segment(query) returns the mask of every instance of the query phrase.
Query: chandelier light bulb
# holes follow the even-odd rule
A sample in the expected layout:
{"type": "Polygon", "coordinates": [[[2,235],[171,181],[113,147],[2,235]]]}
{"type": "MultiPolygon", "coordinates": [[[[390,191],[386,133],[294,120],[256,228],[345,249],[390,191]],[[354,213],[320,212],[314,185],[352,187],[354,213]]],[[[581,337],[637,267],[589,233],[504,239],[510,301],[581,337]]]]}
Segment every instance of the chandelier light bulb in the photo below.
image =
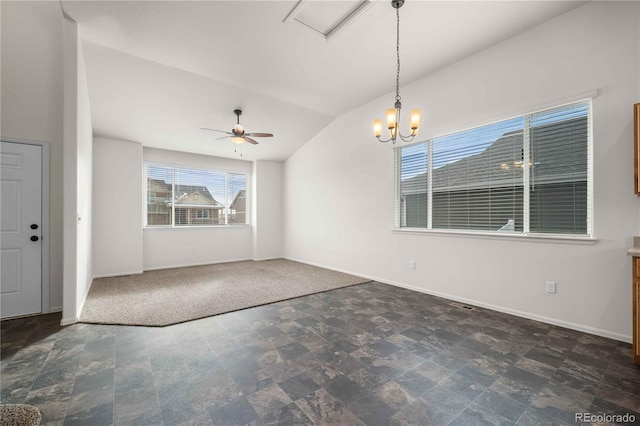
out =
{"type": "Polygon", "coordinates": [[[387,122],[387,128],[391,130],[397,126],[397,110],[394,108],[390,108],[386,110],[385,114],[387,122]]]}
{"type": "Polygon", "coordinates": [[[373,120],[373,124],[374,136],[376,137],[380,137],[382,134],[382,120],[380,119],[375,119],[373,120]]]}
{"type": "Polygon", "coordinates": [[[415,109],[410,111],[410,128],[414,134],[418,132],[417,131],[420,125],[421,121],[421,110],[419,109],[415,109]]]}

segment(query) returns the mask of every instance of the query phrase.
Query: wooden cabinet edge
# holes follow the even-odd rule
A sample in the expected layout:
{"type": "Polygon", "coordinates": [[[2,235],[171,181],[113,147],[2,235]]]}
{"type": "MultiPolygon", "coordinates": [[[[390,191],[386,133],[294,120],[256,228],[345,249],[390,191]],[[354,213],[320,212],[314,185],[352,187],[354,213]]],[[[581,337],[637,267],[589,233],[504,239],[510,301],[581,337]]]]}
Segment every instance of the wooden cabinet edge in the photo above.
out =
{"type": "Polygon", "coordinates": [[[640,195],[640,131],[640,103],[636,103],[634,106],[634,179],[634,191],[636,195],[640,195]]]}
{"type": "Polygon", "coordinates": [[[632,295],[633,300],[632,315],[632,345],[633,361],[635,365],[640,365],[640,290],[640,275],[638,268],[640,265],[640,257],[633,256],[633,272],[632,295]]]}

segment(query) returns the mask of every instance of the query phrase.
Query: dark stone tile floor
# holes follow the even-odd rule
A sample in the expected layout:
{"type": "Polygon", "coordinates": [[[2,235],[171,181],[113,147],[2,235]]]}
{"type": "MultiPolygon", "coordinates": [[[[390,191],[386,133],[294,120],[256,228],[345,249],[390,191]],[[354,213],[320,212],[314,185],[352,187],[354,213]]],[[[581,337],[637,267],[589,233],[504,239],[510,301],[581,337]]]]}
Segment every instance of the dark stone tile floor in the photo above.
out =
{"type": "Polygon", "coordinates": [[[59,313],[1,322],[1,403],[29,403],[40,408],[45,425],[264,425],[275,424],[408,425],[575,425],[575,413],[633,414],[640,421],[640,371],[632,364],[631,345],[484,309],[465,310],[450,305],[451,301],[373,282],[162,328],[77,324],[61,328],[59,313]]]}

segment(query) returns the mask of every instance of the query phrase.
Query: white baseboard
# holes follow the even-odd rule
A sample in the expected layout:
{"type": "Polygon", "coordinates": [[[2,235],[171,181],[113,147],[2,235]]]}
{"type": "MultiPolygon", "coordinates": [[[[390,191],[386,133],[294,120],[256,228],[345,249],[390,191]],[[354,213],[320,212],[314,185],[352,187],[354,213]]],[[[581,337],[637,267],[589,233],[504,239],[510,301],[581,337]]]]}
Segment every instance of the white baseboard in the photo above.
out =
{"type": "Polygon", "coordinates": [[[632,336],[570,322],[513,309],[497,305],[490,304],[472,299],[459,297],[459,296],[429,290],[419,287],[351,271],[339,269],[311,262],[301,260],[290,257],[283,257],[286,259],[319,267],[358,276],[382,283],[391,285],[411,290],[468,304],[524,318],[542,322],[574,330],[607,338],[628,343],[632,343],[632,336]]]}
{"type": "Polygon", "coordinates": [[[85,304],[92,285],[94,279],[92,278],[87,287],[86,291],[84,295],[81,303],[78,310],[78,320],[83,310],[85,304]]]}
{"type": "Polygon", "coordinates": [[[587,326],[554,318],[543,316],[528,312],[522,311],[482,302],[476,300],[424,289],[415,286],[399,283],[384,282],[380,280],[380,282],[435,296],[473,305],[492,310],[520,317],[550,324],[578,331],[628,343],[632,343],[632,337],[602,329],[587,326]]]}
{"type": "Polygon", "coordinates": [[[199,266],[203,266],[215,264],[219,264],[252,260],[255,261],[264,261],[277,259],[281,259],[283,256],[275,256],[277,257],[253,258],[243,258],[213,262],[206,262],[183,264],[179,264],[157,267],[145,268],[144,270],[140,270],[128,272],[123,272],[107,274],[103,274],[94,276],[93,279],[102,278],[106,278],[122,276],[133,275],[141,274],[146,271],[169,269],[186,267],[199,266]]]}
{"type": "Polygon", "coordinates": [[[215,262],[206,262],[194,263],[174,265],[169,265],[165,266],[148,268],[144,268],[144,271],[160,270],[167,269],[179,268],[197,266],[201,266],[227,263],[254,260],[253,258],[240,258],[238,259],[233,259],[215,262]]]}
{"type": "Polygon", "coordinates": [[[142,273],[144,272],[141,270],[138,270],[129,272],[126,271],[122,272],[105,274],[97,275],[93,276],[92,279],[93,280],[100,278],[106,278],[122,276],[143,274],[142,273]]]}
{"type": "Polygon", "coordinates": [[[70,318],[62,318],[60,322],[61,327],[62,326],[66,326],[74,324],[78,322],[79,318],[77,317],[74,317],[70,318]]]}
{"type": "Polygon", "coordinates": [[[274,256],[276,257],[271,257],[257,258],[253,258],[254,261],[266,261],[279,259],[283,259],[283,257],[281,256],[274,256]]]}

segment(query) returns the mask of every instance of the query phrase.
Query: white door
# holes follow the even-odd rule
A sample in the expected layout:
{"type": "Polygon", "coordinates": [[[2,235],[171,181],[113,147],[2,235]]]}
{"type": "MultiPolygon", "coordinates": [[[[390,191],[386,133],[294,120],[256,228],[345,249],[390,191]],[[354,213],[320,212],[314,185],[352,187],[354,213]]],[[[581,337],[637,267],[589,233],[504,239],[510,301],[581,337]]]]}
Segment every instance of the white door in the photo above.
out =
{"type": "Polygon", "coordinates": [[[42,237],[41,233],[42,219],[42,146],[6,142],[2,141],[0,148],[0,233],[0,305],[0,317],[6,318],[37,313],[41,313],[41,294],[42,288],[41,279],[42,237]]]}

